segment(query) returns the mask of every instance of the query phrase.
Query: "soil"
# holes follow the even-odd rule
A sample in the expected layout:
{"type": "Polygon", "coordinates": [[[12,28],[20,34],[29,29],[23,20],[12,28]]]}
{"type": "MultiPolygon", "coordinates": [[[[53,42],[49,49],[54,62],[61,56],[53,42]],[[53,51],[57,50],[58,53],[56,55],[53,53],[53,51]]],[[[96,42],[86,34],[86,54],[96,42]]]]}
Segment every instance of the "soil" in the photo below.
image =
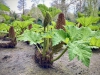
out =
{"type": "MultiPolygon", "coordinates": [[[[91,58],[90,66],[88,67],[84,66],[81,62],[76,59],[75,59],[71,61],[69,61],[68,54],[67,52],[58,60],[53,63],[53,67],[52,68],[44,69],[39,67],[34,61],[34,59],[32,59],[32,56],[34,56],[35,48],[34,46],[30,46],[25,43],[21,42],[18,42],[17,46],[14,48],[0,48],[0,75],[100,75],[100,50],[97,50],[93,51],[93,54],[91,58]]],[[[59,56],[59,53],[53,56],[56,57],[58,54],[59,56]]]]}

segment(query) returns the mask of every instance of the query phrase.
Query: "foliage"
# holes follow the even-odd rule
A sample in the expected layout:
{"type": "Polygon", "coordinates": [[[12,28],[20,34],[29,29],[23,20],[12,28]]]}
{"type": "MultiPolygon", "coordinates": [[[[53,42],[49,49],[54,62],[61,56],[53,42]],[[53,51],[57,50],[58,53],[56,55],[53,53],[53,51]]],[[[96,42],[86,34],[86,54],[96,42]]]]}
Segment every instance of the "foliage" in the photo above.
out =
{"type": "Polygon", "coordinates": [[[78,12],[78,18],[82,17],[86,16],[80,12],[78,12]]]}
{"type": "Polygon", "coordinates": [[[24,21],[27,20],[28,20],[32,17],[31,16],[23,15],[21,16],[24,21]]]}
{"type": "MultiPolygon", "coordinates": [[[[47,33],[42,33],[42,34],[35,32],[31,30],[31,31],[28,30],[28,32],[31,32],[31,33],[26,34],[27,32],[25,32],[22,36],[21,34],[21,38],[19,37],[20,40],[28,41],[26,40],[30,41],[31,44],[36,44],[38,41],[38,43],[42,43],[44,41],[42,40],[44,37],[45,34],[45,38],[52,38],[52,46],[54,46],[62,42],[62,41],[67,44],[67,48],[69,55],[69,59],[72,60],[76,57],[78,57],[78,60],[82,61],[84,65],[85,64],[87,66],[89,66],[90,60],[92,53],[90,43],[91,38],[95,36],[98,36],[98,32],[100,35],[99,31],[97,32],[98,31],[93,31],[89,28],[87,27],[83,27],[79,28],[75,26],[65,26],[66,32],[63,30],[62,29],[58,30],[54,29],[56,30],[45,32],[47,33]],[[37,35],[36,36],[36,37],[34,36],[33,38],[33,36],[34,35],[37,35]],[[48,36],[50,37],[47,37],[48,36]],[[37,39],[38,38],[40,39],[37,39]]],[[[98,44],[99,46],[100,41],[98,44]]],[[[54,60],[56,60],[55,58],[54,60]]]]}
{"type": "Polygon", "coordinates": [[[6,25],[8,24],[2,23],[0,25],[0,31],[6,31],[7,32],[8,31],[10,26],[6,25]]]}
{"type": "Polygon", "coordinates": [[[30,20],[26,20],[28,21],[14,21],[12,24],[14,27],[17,33],[17,35],[19,35],[23,33],[26,28],[27,30],[28,25],[32,24],[34,23],[30,20]]]}
{"type": "Polygon", "coordinates": [[[89,28],[90,26],[91,30],[95,31],[100,30],[100,26],[96,25],[90,25],[89,28]]]}
{"type": "Polygon", "coordinates": [[[50,7],[48,11],[49,11],[53,19],[57,14],[61,13],[61,10],[54,7],[50,7]]]}
{"type": "Polygon", "coordinates": [[[51,17],[52,18],[53,18],[58,14],[62,11],[61,10],[54,7],[51,7],[49,8],[43,4],[39,4],[38,7],[41,11],[44,17],[46,16],[46,12],[48,11],[50,13],[51,17]]]}
{"type": "Polygon", "coordinates": [[[78,21],[81,25],[82,23],[82,26],[88,26],[94,24],[92,23],[97,23],[98,22],[100,18],[99,17],[95,17],[89,16],[91,17],[82,17],[77,19],[77,23],[78,21]]]}
{"type": "Polygon", "coordinates": [[[41,11],[44,17],[46,16],[46,11],[48,11],[48,7],[43,4],[39,4],[38,7],[41,11]]]}
{"type": "Polygon", "coordinates": [[[66,31],[65,33],[62,29],[57,30],[53,31],[54,32],[54,36],[52,36],[52,46],[54,46],[60,43],[61,43],[61,41],[65,42],[66,38],[70,36],[67,34],[66,35],[66,31]]]}
{"type": "Polygon", "coordinates": [[[71,22],[67,20],[65,21],[67,26],[69,25],[73,25],[74,27],[75,23],[73,22],[71,22]]]}
{"type": "Polygon", "coordinates": [[[68,51],[70,60],[72,60],[77,56],[79,60],[80,60],[87,66],[89,66],[91,54],[92,53],[91,48],[89,44],[90,44],[90,39],[95,36],[97,36],[96,33],[99,33],[97,31],[93,32],[95,31],[91,31],[91,29],[87,27],[83,27],[79,28],[74,26],[66,26],[65,29],[66,27],[67,35],[69,35],[69,42],[67,43],[68,47],[68,51]]]}
{"type": "Polygon", "coordinates": [[[100,38],[92,37],[90,40],[90,44],[91,46],[95,46],[100,47],[100,38]]]}
{"type": "Polygon", "coordinates": [[[7,6],[1,3],[0,4],[0,10],[5,11],[10,11],[10,8],[7,6]]]}
{"type": "Polygon", "coordinates": [[[42,33],[43,31],[43,27],[42,26],[37,24],[33,24],[33,26],[31,30],[35,32],[42,33]]]}
{"type": "Polygon", "coordinates": [[[93,35],[94,35],[90,40],[90,45],[93,46],[100,47],[100,30],[96,31],[94,31],[93,35]],[[96,32],[96,33],[95,34],[95,32],[96,32]]]}
{"type": "Polygon", "coordinates": [[[0,36],[3,36],[8,33],[8,31],[10,27],[11,26],[6,25],[8,24],[2,23],[0,25],[0,36]]]}
{"type": "Polygon", "coordinates": [[[20,39],[19,37],[18,40],[29,41],[30,41],[30,45],[40,43],[42,42],[42,37],[41,39],[42,35],[41,37],[40,33],[33,32],[32,30],[25,30],[25,31],[20,37],[19,35],[20,39]],[[33,38],[33,36],[34,36],[34,37],[33,38]]]}
{"type": "Polygon", "coordinates": [[[9,15],[3,14],[2,15],[5,19],[7,22],[11,17],[9,15]]]}

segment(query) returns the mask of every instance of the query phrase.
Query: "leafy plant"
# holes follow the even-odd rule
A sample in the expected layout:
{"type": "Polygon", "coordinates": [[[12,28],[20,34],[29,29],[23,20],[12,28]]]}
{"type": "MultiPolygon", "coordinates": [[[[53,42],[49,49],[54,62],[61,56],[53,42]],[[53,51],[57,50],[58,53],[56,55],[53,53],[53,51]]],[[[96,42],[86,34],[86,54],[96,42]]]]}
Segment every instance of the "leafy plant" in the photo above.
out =
{"type": "Polygon", "coordinates": [[[100,47],[100,38],[92,37],[90,40],[90,45],[93,46],[100,47]]]}
{"type": "Polygon", "coordinates": [[[95,17],[89,16],[91,17],[82,17],[77,19],[77,23],[78,21],[81,25],[82,23],[82,26],[88,26],[94,24],[92,23],[97,23],[99,21],[99,17],[95,17]]]}
{"type": "Polygon", "coordinates": [[[3,14],[2,15],[5,19],[7,22],[11,17],[9,15],[3,14]]]}
{"type": "Polygon", "coordinates": [[[17,35],[19,35],[23,33],[26,28],[27,30],[28,25],[33,24],[33,21],[29,20],[25,20],[27,21],[14,21],[12,24],[14,27],[17,33],[17,35]]]}
{"type": "Polygon", "coordinates": [[[78,17],[81,18],[79,17],[84,17],[86,15],[82,14],[84,13],[78,12],[78,17]]]}
{"type": "Polygon", "coordinates": [[[73,25],[74,26],[76,24],[67,20],[65,21],[66,23],[64,24],[69,25],[73,25]]]}
{"type": "Polygon", "coordinates": [[[32,19],[32,17],[28,15],[29,16],[25,15],[23,15],[21,16],[24,21],[27,20],[29,20],[31,17],[32,19]]]}
{"type": "Polygon", "coordinates": [[[91,30],[95,31],[100,30],[100,26],[96,25],[90,25],[89,28],[90,26],[91,30]]]}
{"type": "MultiPolygon", "coordinates": [[[[27,38],[30,38],[27,40],[31,42],[31,44],[42,43],[43,41],[43,37],[44,39],[43,35],[45,34],[49,34],[47,35],[52,36],[47,38],[52,38],[52,47],[58,44],[62,41],[62,42],[66,43],[66,47],[65,50],[62,50],[62,53],[57,57],[51,60],[53,62],[57,60],[68,50],[69,58],[71,60],[73,60],[76,56],[78,59],[78,60],[82,61],[84,65],[85,64],[87,66],[89,66],[90,60],[92,53],[90,43],[91,38],[95,36],[99,36],[96,34],[100,33],[96,31],[92,31],[90,28],[86,27],[83,27],[79,28],[75,26],[65,26],[66,32],[60,29],[61,30],[52,30],[54,31],[47,33],[49,32],[42,34],[38,33],[28,30],[28,32],[32,32],[34,34],[32,35],[33,34],[28,34],[28,36],[26,36],[26,31],[22,36],[21,34],[21,38],[18,39],[21,40],[27,41],[26,37],[27,38]],[[35,34],[39,35],[37,36],[33,38],[33,35],[37,35],[35,34]],[[37,39],[38,38],[40,39],[37,39]],[[37,41],[34,41],[35,40],[37,41]]],[[[43,53],[43,50],[39,49],[41,53],[42,51],[43,53]]],[[[43,48],[44,46],[47,47],[47,45],[45,46],[44,44],[43,48]]],[[[46,40],[46,44],[48,44],[47,42],[46,40]]]]}
{"type": "MultiPolygon", "coordinates": [[[[42,33],[39,32],[39,33],[32,30],[33,29],[29,30],[26,30],[18,39],[18,40],[29,41],[30,41],[31,46],[33,44],[35,44],[38,50],[35,51],[35,60],[40,66],[44,67],[48,68],[46,67],[52,67],[50,66],[54,63],[53,62],[57,60],[68,50],[69,58],[71,60],[72,60],[76,57],[85,65],[89,67],[91,55],[92,55],[92,51],[91,50],[92,46],[90,46],[90,42],[91,38],[95,36],[96,38],[98,35],[99,31],[93,31],[89,28],[87,27],[83,27],[79,28],[74,25],[74,26],[72,25],[68,26],[66,25],[64,29],[58,25],[59,29],[55,29],[51,30],[48,29],[48,25],[51,20],[51,16],[50,12],[46,11],[45,17],[44,21],[43,26],[44,29],[42,33]],[[53,58],[53,56],[54,52],[52,48],[60,43],[62,43],[63,41],[63,44],[67,47],[55,58],[53,58]],[[41,45],[42,43],[43,48],[39,48],[37,44],[37,43],[41,45]],[[34,34],[34,38],[33,36],[34,34]]],[[[97,22],[95,21],[91,22],[93,23],[97,22]]],[[[65,22],[64,23],[65,25],[65,22]]]]}
{"type": "Polygon", "coordinates": [[[39,4],[38,7],[41,11],[44,17],[46,16],[46,11],[48,11],[48,7],[43,4],[39,4]]]}
{"type": "Polygon", "coordinates": [[[1,23],[0,26],[0,31],[4,31],[7,32],[9,30],[10,26],[4,23],[1,23]]]}

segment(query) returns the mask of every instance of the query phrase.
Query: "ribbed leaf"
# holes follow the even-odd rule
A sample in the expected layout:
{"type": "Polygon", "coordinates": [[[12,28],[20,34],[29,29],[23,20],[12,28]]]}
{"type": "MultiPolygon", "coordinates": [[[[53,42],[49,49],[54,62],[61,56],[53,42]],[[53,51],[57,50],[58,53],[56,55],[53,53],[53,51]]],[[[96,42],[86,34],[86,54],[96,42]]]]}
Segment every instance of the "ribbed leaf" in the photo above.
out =
{"type": "Polygon", "coordinates": [[[98,36],[99,32],[97,31],[93,31],[89,28],[87,27],[83,27],[79,28],[75,26],[65,26],[65,28],[69,35],[70,35],[71,41],[82,40],[90,41],[89,40],[90,38],[94,36],[98,36]]]}
{"type": "Polygon", "coordinates": [[[60,30],[56,30],[52,39],[53,45],[54,46],[58,44],[63,41],[65,41],[66,37],[68,37],[67,33],[63,30],[61,28],[60,30]]]}
{"type": "Polygon", "coordinates": [[[40,43],[42,42],[42,38],[40,34],[38,33],[36,33],[30,30],[26,30],[21,36],[19,36],[18,40],[23,41],[30,41],[30,45],[40,43]]]}
{"type": "Polygon", "coordinates": [[[84,26],[88,26],[94,23],[96,23],[100,20],[99,19],[98,17],[94,17],[90,16],[91,17],[82,17],[77,19],[77,22],[81,23],[83,27],[84,26]]]}
{"type": "Polygon", "coordinates": [[[100,47],[100,38],[92,37],[90,40],[90,44],[91,46],[95,46],[100,47]]]}
{"type": "Polygon", "coordinates": [[[90,59],[92,52],[89,46],[86,45],[82,42],[84,41],[76,41],[72,43],[69,43],[68,45],[68,49],[69,59],[72,60],[77,56],[79,60],[81,60],[85,66],[86,65],[88,67],[90,63],[90,59]]]}

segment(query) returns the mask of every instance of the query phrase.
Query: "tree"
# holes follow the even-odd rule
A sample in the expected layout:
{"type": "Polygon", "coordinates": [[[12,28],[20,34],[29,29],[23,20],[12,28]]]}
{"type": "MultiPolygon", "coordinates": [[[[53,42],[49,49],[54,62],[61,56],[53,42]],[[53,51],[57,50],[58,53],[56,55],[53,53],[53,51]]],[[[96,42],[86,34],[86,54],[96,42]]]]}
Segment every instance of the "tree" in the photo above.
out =
{"type": "Polygon", "coordinates": [[[78,2],[76,4],[75,10],[76,14],[78,12],[84,13],[86,16],[98,16],[98,9],[100,5],[100,3],[99,5],[100,1],[98,0],[78,0],[78,2]]]}
{"type": "Polygon", "coordinates": [[[26,0],[19,0],[18,2],[18,6],[17,6],[19,10],[23,10],[23,14],[24,14],[24,10],[26,5],[26,0]]]}
{"type": "Polygon", "coordinates": [[[75,5],[78,0],[53,0],[53,3],[52,1],[51,6],[57,7],[57,8],[61,9],[65,16],[66,17],[67,17],[67,13],[69,9],[70,5],[75,5]]]}
{"type": "Polygon", "coordinates": [[[87,2],[87,6],[86,4],[87,10],[87,12],[89,16],[92,15],[93,16],[97,16],[98,14],[98,0],[86,0],[87,2]]]}

